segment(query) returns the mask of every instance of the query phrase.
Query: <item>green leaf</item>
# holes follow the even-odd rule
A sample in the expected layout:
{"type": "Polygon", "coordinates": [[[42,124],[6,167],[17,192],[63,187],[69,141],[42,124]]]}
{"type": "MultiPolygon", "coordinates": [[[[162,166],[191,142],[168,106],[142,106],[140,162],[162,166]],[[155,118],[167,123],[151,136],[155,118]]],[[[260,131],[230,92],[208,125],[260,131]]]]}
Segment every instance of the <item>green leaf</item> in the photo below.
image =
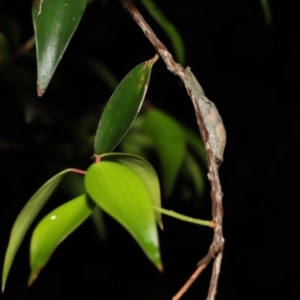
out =
{"type": "Polygon", "coordinates": [[[53,75],[55,70],[63,55],[80,21],[86,6],[86,0],[69,1],[61,0],[34,0],[32,10],[32,16],[34,25],[37,54],[37,64],[38,72],[37,91],[39,96],[42,96],[46,89],[53,75]]]}
{"type": "MultiPolygon", "coordinates": [[[[158,177],[154,168],[144,159],[138,156],[130,154],[120,153],[111,153],[109,154],[104,154],[101,158],[101,162],[106,161],[111,161],[116,162],[128,167],[139,175],[139,176],[143,181],[147,187],[151,198],[152,205],[157,207],[161,207],[160,187],[158,177]]],[[[163,229],[162,219],[161,218],[161,213],[155,209],[155,218],[161,229],[163,229]]]]}
{"type": "Polygon", "coordinates": [[[183,161],[186,150],[185,139],[184,133],[181,125],[177,123],[177,121],[161,111],[156,109],[151,109],[145,114],[144,125],[145,129],[154,142],[159,156],[162,167],[162,174],[165,194],[169,195],[174,185],[183,161]]]}
{"type": "Polygon", "coordinates": [[[180,33],[178,32],[176,28],[166,17],[153,0],[141,0],[141,1],[148,11],[152,16],[165,32],[168,36],[171,42],[175,52],[176,57],[178,61],[181,65],[185,65],[185,53],[184,44],[181,37],[180,33]]]}
{"type": "Polygon", "coordinates": [[[59,173],[54,176],[43,185],[31,198],[27,203],[18,216],[13,226],[10,236],[8,247],[6,252],[3,271],[2,282],[2,292],[4,291],[7,278],[10,269],[16,253],[21,243],[24,238],[27,231],[37,215],[43,207],[51,195],[66,173],[73,171],[72,169],[67,169],[59,173]]]}
{"type": "Polygon", "coordinates": [[[85,177],[85,182],[86,190],[97,205],[116,220],[132,235],[151,262],[160,270],[162,270],[161,258],[160,256],[158,235],[155,220],[154,213],[148,188],[138,174],[125,165],[119,163],[108,161],[102,161],[99,163],[93,164],[88,170],[85,177]]]}
{"type": "Polygon", "coordinates": [[[30,261],[31,271],[28,283],[28,287],[32,284],[39,274],[41,270],[47,263],[55,250],[61,242],[85,221],[92,213],[94,207],[94,203],[88,200],[86,195],[81,195],[55,209],[42,219],[36,227],[32,235],[30,249],[30,261]]]}
{"type": "Polygon", "coordinates": [[[96,133],[94,154],[98,155],[112,151],[122,139],[135,119],[139,111],[142,104],[148,87],[152,66],[158,58],[157,54],[154,58],[138,65],[126,75],[112,95],[105,107],[96,133]]]}

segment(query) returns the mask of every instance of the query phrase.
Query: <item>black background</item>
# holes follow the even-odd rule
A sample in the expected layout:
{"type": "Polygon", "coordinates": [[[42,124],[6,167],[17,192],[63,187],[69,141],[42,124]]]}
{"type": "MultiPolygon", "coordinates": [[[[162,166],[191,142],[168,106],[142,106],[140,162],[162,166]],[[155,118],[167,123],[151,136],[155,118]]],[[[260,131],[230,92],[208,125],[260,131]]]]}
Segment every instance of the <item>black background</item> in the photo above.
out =
{"type": "MultiPolygon", "coordinates": [[[[225,251],[216,299],[271,299],[275,296],[282,299],[300,299],[300,282],[298,246],[299,232],[298,180],[299,160],[297,152],[300,139],[299,98],[298,88],[300,80],[299,65],[300,42],[296,1],[271,1],[272,26],[266,25],[259,1],[182,0],[156,2],[180,32],[185,42],[187,62],[202,85],[207,95],[217,106],[225,124],[228,138],[224,161],[220,173],[224,195],[224,223],[225,251]]],[[[60,246],[31,289],[26,289],[26,280],[29,273],[28,249],[30,234],[26,238],[19,251],[9,276],[6,291],[0,299],[170,299],[194,271],[196,263],[205,255],[212,238],[211,230],[164,217],[165,231],[160,233],[161,249],[165,271],[162,275],[152,266],[133,240],[118,224],[106,216],[109,238],[105,244],[97,239],[91,223],[87,221],[60,246]]],[[[53,107],[74,122],[83,113],[98,110],[99,119],[101,112],[99,102],[105,103],[111,92],[105,85],[86,71],[74,57],[80,52],[103,60],[120,79],[133,67],[155,55],[154,49],[118,1],[109,1],[106,6],[95,0],[87,9],[80,25],[44,97],[36,100],[41,114],[53,107]]],[[[90,157],[82,157],[78,151],[64,152],[64,144],[70,144],[78,150],[80,144],[61,123],[25,122],[23,106],[13,84],[7,84],[3,66],[0,82],[0,267],[2,265],[11,227],[18,213],[35,190],[52,175],[66,167],[86,168],[91,162],[90,157]]],[[[196,131],[197,127],[192,106],[177,78],[168,72],[161,59],[154,67],[147,99],[196,131]]],[[[31,18],[31,1],[9,1],[1,0],[0,12],[13,16],[23,25],[21,39],[24,43],[33,33],[31,18]]],[[[182,299],[206,299],[211,268],[208,267],[182,299]]],[[[177,210],[191,215],[193,204],[179,200],[175,189],[172,197],[163,205],[170,208],[173,202],[177,210]]],[[[172,50],[168,38],[142,6],[136,1],[140,10],[161,40],[172,50]]],[[[35,94],[35,76],[14,82],[15,86],[25,84],[29,93],[35,94]]],[[[210,217],[209,185],[207,186],[203,209],[196,217],[210,217]]],[[[58,192],[45,209],[44,213],[66,200],[62,191],[58,192]]],[[[36,67],[33,57],[21,58],[16,62],[34,72],[36,67]]]]}

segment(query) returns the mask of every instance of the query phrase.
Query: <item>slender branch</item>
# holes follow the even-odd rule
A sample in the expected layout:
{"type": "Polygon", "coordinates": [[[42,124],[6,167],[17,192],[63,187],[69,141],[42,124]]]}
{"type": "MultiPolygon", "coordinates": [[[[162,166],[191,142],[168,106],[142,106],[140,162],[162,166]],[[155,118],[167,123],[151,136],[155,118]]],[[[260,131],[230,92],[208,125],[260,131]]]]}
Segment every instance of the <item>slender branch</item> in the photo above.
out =
{"type": "MultiPolygon", "coordinates": [[[[120,0],[124,7],[129,13],[159,54],[165,63],[169,71],[180,77],[184,84],[187,92],[191,99],[196,113],[196,117],[199,128],[205,147],[208,163],[208,176],[211,186],[212,212],[213,221],[216,225],[214,229],[214,235],[213,240],[210,246],[208,255],[204,259],[209,256],[210,258],[207,263],[203,265],[203,260],[200,261],[200,265],[196,271],[182,288],[180,291],[186,291],[206,266],[212,258],[215,258],[213,269],[207,300],[211,300],[215,299],[216,292],[219,274],[221,265],[224,242],[222,226],[223,211],[222,202],[223,195],[220,182],[218,170],[221,162],[216,161],[214,154],[209,143],[209,131],[204,123],[205,113],[201,109],[196,97],[195,92],[187,78],[185,69],[179,64],[175,62],[172,56],[166,47],[158,38],[139,12],[136,7],[132,4],[130,0],[120,0]]],[[[173,299],[178,300],[183,293],[179,292],[173,299]]]]}
{"type": "Polygon", "coordinates": [[[84,175],[86,174],[86,171],[74,168],[71,169],[71,170],[76,173],[84,175]]]}
{"type": "Polygon", "coordinates": [[[191,276],[188,280],[184,285],[172,299],[173,300],[179,300],[188,289],[202,272],[206,267],[209,263],[213,257],[209,254],[208,254],[198,263],[198,267],[196,270],[191,276]]]}
{"type": "Polygon", "coordinates": [[[220,273],[221,265],[223,254],[223,250],[220,250],[217,255],[217,256],[214,261],[213,270],[212,274],[211,279],[207,300],[214,300],[216,295],[217,290],[217,286],[219,274],[220,273]]]}

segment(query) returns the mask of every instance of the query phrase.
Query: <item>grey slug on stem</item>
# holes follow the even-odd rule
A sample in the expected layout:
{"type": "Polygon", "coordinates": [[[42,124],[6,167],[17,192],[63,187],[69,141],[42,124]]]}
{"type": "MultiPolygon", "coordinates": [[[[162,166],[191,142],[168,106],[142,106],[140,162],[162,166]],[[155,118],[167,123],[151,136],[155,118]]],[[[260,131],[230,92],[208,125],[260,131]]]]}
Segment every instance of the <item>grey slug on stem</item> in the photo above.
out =
{"type": "Polygon", "coordinates": [[[205,95],[204,91],[192,72],[190,68],[191,67],[187,67],[185,72],[189,86],[194,95],[196,102],[200,109],[201,113],[206,129],[208,133],[208,142],[217,164],[220,164],[223,160],[223,155],[226,143],[226,133],[224,125],[221,117],[214,103],[208,99],[205,95]]]}

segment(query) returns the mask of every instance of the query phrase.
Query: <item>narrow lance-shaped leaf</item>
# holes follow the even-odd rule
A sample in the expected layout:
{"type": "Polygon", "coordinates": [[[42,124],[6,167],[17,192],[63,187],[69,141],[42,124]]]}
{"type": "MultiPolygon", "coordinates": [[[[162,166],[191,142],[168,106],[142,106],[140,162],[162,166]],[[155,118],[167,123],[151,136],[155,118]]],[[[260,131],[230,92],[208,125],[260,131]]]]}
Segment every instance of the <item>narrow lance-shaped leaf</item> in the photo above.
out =
{"type": "Polygon", "coordinates": [[[80,21],[85,9],[87,2],[86,0],[67,1],[65,0],[34,0],[32,10],[32,15],[33,19],[36,43],[38,76],[37,87],[38,95],[42,96],[46,89],[53,75],[55,70],[63,55],[80,21]]]}
{"type": "Polygon", "coordinates": [[[151,199],[148,188],[138,174],[125,165],[119,163],[108,161],[102,161],[99,163],[93,164],[88,170],[85,177],[85,182],[86,190],[97,205],[116,220],[132,235],[151,262],[160,270],[162,270],[161,257],[160,257],[158,236],[151,199]]]}
{"type": "Polygon", "coordinates": [[[42,269],[47,263],[55,250],[63,240],[84,222],[92,213],[95,204],[91,201],[88,200],[86,195],[82,195],[60,206],[51,212],[39,222],[32,235],[30,249],[30,261],[31,271],[28,283],[29,287],[37,277],[42,269]]]}
{"type": "Polygon", "coordinates": [[[67,169],[59,173],[54,176],[49,180],[32,196],[18,216],[13,226],[10,236],[8,247],[6,251],[5,259],[4,263],[2,281],[2,291],[4,291],[7,278],[10,269],[14,258],[17,251],[30,226],[51,195],[66,173],[73,171],[72,169],[67,169]]]}
{"type": "Polygon", "coordinates": [[[154,58],[138,65],[128,73],[118,86],[109,100],[105,107],[96,133],[94,154],[98,155],[112,151],[122,139],[135,119],[139,111],[142,104],[148,87],[152,66],[158,58],[157,54],[154,58]]]}
{"type": "MultiPolygon", "coordinates": [[[[101,156],[101,162],[106,161],[110,161],[117,162],[126,166],[138,174],[145,184],[147,186],[152,204],[157,207],[161,207],[161,203],[160,190],[159,182],[157,174],[154,168],[144,159],[138,156],[130,154],[124,153],[108,153],[110,154],[105,154],[101,156]]],[[[158,210],[154,210],[156,220],[161,229],[163,229],[161,214],[158,210]]]]}

